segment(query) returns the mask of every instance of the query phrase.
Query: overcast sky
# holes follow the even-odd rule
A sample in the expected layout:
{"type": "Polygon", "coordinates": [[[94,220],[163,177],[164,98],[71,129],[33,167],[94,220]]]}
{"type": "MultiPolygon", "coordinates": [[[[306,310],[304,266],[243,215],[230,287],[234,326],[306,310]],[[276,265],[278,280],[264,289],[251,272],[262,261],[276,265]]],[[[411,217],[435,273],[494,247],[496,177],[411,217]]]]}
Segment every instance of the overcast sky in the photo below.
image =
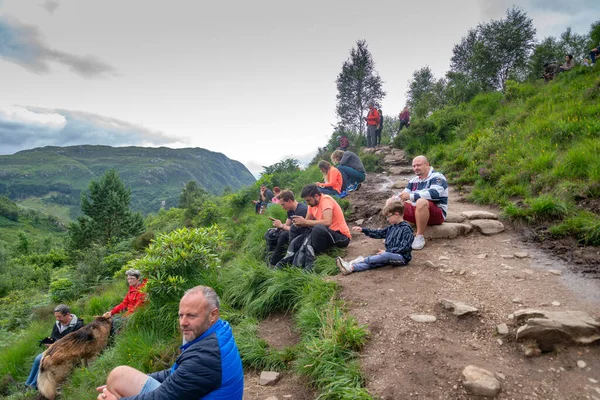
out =
{"type": "Polygon", "coordinates": [[[516,1],[492,0],[397,1],[358,2],[353,0],[335,1],[196,1],[0,0],[0,154],[11,154],[19,150],[48,145],[96,144],[183,147],[202,147],[241,161],[255,174],[263,168],[289,156],[309,161],[318,146],[324,145],[335,123],[335,80],[357,39],[366,39],[388,94],[381,105],[385,114],[396,115],[404,105],[408,80],[416,69],[429,65],[438,78],[447,71],[453,47],[468,30],[481,22],[500,18],[513,3],[523,8],[533,20],[540,39],[549,35],[557,36],[569,25],[578,33],[588,33],[591,23],[600,18],[600,0],[538,0],[516,1]]]}

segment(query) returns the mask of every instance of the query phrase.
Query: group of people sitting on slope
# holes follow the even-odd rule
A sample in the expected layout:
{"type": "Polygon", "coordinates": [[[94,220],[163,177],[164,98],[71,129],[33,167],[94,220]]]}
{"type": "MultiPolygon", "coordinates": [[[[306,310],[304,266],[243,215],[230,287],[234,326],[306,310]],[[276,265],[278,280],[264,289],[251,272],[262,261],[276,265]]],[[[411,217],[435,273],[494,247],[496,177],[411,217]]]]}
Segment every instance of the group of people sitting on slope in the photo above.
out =
{"type": "MultiPolygon", "coordinates": [[[[575,62],[573,54],[566,54],[565,57],[565,62],[561,65],[555,62],[547,62],[543,64],[544,69],[542,77],[543,77],[546,83],[555,78],[554,77],[558,74],[562,72],[569,71],[575,67],[575,62]]],[[[582,65],[586,66],[591,67],[595,66],[596,60],[600,54],[600,43],[598,46],[589,51],[589,58],[584,58],[581,63],[582,65]]]]}
{"type": "MultiPolygon", "coordinates": [[[[356,226],[351,229],[377,239],[385,239],[385,250],[380,250],[376,255],[358,258],[347,262],[338,256],[337,264],[343,275],[388,265],[406,265],[411,259],[411,250],[421,250],[425,245],[424,233],[427,226],[442,224],[446,218],[448,207],[448,185],[444,175],[434,170],[425,156],[418,156],[413,159],[412,166],[416,176],[409,180],[407,187],[387,200],[382,212],[390,225],[382,229],[372,229],[356,226]],[[407,222],[414,224],[416,228],[414,235],[412,227],[407,222]]],[[[287,212],[287,220],[283,222],[271,217],[273,227],[266,232],[268,262],[272,267],[281,268],[291,265],[303,268],[308,271],[312,270],[316,255],[321,254],[331,247],[348,247],[352,237],[340,206],[332,197],[314,183],[303,187],[301,196],[307,204],[299,203],[290,190],[283,190],[279,196],[280,204],[287,212]]]]}
{"type": "MultiPolygon", "coordinates": [[[[183,344],[180,348],[181,353],[171,368],[150,374],[146,374],[128,366],[119,366],[112,370],[107,378],[106,384],[97,388],[99,400],[110,400],[123,399],[127,400],[176,399],[223,398],[241,400],[243,396],[243,370],[240,356],[229,323],[220,319],[219,309],[220,305],[219,299],[214,289],[204,286],[197,286],[185,292],[179,304],[179,323],[182,334],[183,344]]],[[[135,310],[146,302],[146,294],[141,290],[147,282],[140,279],[140,271],[131,269],[126,272],[129,290],[121,303],[102,315],[108,319],[125,311],[125,316],[130,316],[135,310]]],[[[72,313],[67,305],[62,304],[54,307],[55,322],[51,335],[39,342],[47,347],[85,326],[83,320],[72,313]]],[[[26,385],[36,390],[41,361],[45,352],[35,357],[26,385]]]]}

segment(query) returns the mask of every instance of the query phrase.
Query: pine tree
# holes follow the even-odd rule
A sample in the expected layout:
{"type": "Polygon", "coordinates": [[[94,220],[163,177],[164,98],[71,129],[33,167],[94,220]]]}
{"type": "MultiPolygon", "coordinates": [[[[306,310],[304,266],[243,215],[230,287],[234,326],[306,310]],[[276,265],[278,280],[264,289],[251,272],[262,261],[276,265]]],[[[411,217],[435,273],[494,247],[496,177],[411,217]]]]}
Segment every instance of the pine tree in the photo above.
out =
{"type": "Polygon", "coordinates": [[[109,170],[97,181],[92,180],[88,187],[88,191],[81,194],[81,208],[84,215],[70,225],[69,230],[70,248],[82,250],[93,244],[107,245],[116,243],[124,239],[140,234],[145,229],[142,217],[139,213],[133,213],[130,207],[131,191],[126,188],[116,171],[109,170]]]}
{"type": "Polygon", "coordinates": [[[375,70],[375,66],[372,55],[369,51],[365,40],[357,40],[356,47],[351,49],[350,56],[348,60],[344,62],[342,69],[336,81],[338,92],[336,97],[337,101],[336,110],[342,126],[355,132],[360,133],[364,132],[365,123],[363,118],[369,101],[379,102],[385,97],[386,93],[382,88],[383,82],[379,75],[375,70]]]}

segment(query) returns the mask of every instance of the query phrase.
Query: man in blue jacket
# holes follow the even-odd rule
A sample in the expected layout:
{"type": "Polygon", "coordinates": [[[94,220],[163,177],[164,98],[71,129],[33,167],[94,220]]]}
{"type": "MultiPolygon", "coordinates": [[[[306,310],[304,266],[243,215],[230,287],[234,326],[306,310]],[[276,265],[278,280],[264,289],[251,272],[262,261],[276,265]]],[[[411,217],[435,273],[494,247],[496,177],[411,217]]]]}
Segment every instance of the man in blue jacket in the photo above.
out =
{"type": "Polygon", "coordinates": [[[212,287],[198,286],[186,291],[180,302],[179,311],[179,323],[184,337],[180,355],[173,366],[169,369],[147,375],[133,368],[126,366],[120,366],[112,370],[107,379],[107,384],[96,389],[100,392],[98,400],[111,400],[115,399],[132,400],[143,400],[158,399],[162,400],[191,399],[243,399],[243,371],[240,356],[229,323],[219,318],[219,299],[212,287]]]}

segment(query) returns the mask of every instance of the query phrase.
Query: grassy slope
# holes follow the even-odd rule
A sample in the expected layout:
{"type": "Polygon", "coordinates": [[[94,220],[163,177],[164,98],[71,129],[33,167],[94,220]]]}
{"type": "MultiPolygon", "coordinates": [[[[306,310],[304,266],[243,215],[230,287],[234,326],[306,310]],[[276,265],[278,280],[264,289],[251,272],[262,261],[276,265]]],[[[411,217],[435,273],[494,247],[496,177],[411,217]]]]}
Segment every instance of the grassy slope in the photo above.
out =
{"type": "Polygon", "coordinates": [[[395,144],[408,150],[412,155],[427,154],[436,168],[444,171],[454,184],[475,184],[471,200],[482,203],[495,203],[503,207],[507,216],[535,223],[551,221],[556,224],[549,231],[555,235],[574,235],[587,244],[600,245],[600,219],[597,212],[590,204],[596,204],[600,196],[600,83],[598,76],[599,70],[581,67],[562,75],[548,85],[541,82],[519,84],[510,83],[505,94],[493,93],[479,95],[469,103],[445,108],[435,113],[425,121],[416,121],[412,127],[395,139],[395,144]]]}

